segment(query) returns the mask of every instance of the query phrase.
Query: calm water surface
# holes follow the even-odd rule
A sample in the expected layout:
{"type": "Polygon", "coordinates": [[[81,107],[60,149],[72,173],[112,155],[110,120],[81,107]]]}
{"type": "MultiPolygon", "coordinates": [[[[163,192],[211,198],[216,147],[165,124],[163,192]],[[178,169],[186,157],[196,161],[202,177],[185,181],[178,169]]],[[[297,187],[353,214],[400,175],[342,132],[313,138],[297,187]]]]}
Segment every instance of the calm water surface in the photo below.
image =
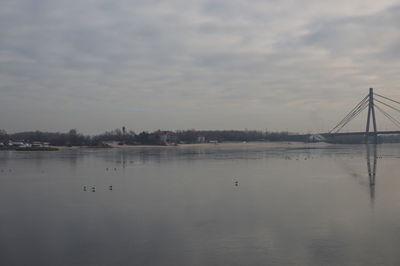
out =
{"type": "Polygon", "coordinates": [[[392,265],[400,265],[400,145],[387,145],[371,146],[359,145],[295,148],[290,146],[270,148],[264,146],[230,147],[216,144],[215,147],[75,150],[52,152],[0,152],[0,265],[174,265],[392,265]]]}

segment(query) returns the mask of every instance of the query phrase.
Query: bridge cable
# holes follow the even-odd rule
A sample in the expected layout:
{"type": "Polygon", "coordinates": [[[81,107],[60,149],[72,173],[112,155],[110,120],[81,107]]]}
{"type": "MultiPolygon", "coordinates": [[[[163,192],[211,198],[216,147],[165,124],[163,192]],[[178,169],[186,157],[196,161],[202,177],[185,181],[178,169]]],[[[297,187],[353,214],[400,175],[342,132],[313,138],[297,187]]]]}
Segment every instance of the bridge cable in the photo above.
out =
{"type": "Polygon", "coordinates": [[[395,122],[396,124],[400,126],[400,121],[395,118],[387,112],[381,107],[379,105],[375,104],[375,107],[384,114],[385,114],[385,116],[389,118],[390,116],[391,121],[395,122]]]}
{"type": "Polygon", "coordinates": [[[334,132],[337,133],[343,128],[353,119],[359,115],[364,109],[368,107],[368,103],[365,103],[359,110],[344,123],[334,132]]]}
{"type": "Polygon", "coordinates": [[[374,100],[394,110],[400,112],[400,109],[394,107],[379,100],[375,99],[374,100]]]}
{"type": "Polygon", "coordinates": [[[329,131],[329,133],[333,132],[336,129],[342,125],[347,120],[355,114],[359,109],[362,106],[367,102],[367,98],[370,97],[367,95],[343,118],[333,129],[329,131]]]}
{"type": "Polygon", "coordinates": [[[364,108],[364,106],[368,101],[364,100],[367,98],[364,98],[353,110],[334,127],[330,132],[330,133],[334,131],[338,128],[340,128],[343,124],[347,124],[349,120],[351,120],[358,111],[362,108],[364,108]]]}
{"type": "Polygon", "coordinates": [[[400,104],[400,102],[394,100],[379,94],[375,93],[373,94],[375,95],[385,99],[389,100],[398,104],[400,104]]]}
{"type": "Polygon", "coordinates": [[[381,112],[393,123],[398,127],[400,128],[400,121],[399,121],[393,117],[377,105],[375,104],[374,106],[381,112]]]}
{"type": "Polygon", "coordinates": [[[350,118],[346,120],[346,122],[341,125],[335,132],[336,133],[337,133],[344,127],[353,119],[359,115],[364,109],[368,107],[369,103],[367,102],[365,102],[362,107],[361,105],[360,107],[357,111],[357,112],[353,114],[350,118]]]}
{"type": "Polygon", "coordinates": [[[366,101],[357,107],[357,109],[352,112],[341,121],[335,128],[330,131],[330,133],[334,131],[337,133],[339,131],[355,117],[363,110],[368,106],[368,101],[366,101]]]}

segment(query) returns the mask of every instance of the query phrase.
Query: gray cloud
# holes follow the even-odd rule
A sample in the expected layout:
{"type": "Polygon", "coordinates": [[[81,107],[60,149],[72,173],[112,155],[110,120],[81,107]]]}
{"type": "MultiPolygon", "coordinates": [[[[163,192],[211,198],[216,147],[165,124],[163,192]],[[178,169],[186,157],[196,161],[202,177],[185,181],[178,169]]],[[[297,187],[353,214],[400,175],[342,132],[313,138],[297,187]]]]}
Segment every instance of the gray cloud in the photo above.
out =
{"type": "Polygon", "coordinates": [[[248,128],[303,131],[315,131],[333,124],[365,94],[368,87],[379,87],[381,93],[400,99],[398,90],[399,22],[400,7],[393,1],[336,1],[329,4],[311,0],[298,2],[290,1],[202,1],[97,1],[87,0],[74,3],[65,0],[47,1],[2,1],[0,14],[0,126],[9,131],[33,129],[50,130],[65,130],[75,127],[85,132],[92,133],[124,125],[135,130],[198,128],[248,128]]]}

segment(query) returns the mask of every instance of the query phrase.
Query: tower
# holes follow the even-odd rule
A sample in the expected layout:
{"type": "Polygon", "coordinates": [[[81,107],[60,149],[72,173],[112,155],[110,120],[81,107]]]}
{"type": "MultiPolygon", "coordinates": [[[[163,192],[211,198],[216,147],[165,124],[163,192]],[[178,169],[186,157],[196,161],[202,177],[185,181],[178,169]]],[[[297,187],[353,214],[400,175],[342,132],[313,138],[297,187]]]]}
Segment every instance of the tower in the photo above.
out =
{"type": "Polygon", "coordinates": [[[374,101],[374,97],[373,88],[370,88],[369,91],[369,96],[368,112],[366,128],[366,142],[368,142],[368,139],[369,135],[372,135],[374,138],[374,143],[377,143],[377,128],[375,114],[374,101]],[[373,129],[373,133],[371,134],[370,133],[370,121],[372,117],[373,129]]]}

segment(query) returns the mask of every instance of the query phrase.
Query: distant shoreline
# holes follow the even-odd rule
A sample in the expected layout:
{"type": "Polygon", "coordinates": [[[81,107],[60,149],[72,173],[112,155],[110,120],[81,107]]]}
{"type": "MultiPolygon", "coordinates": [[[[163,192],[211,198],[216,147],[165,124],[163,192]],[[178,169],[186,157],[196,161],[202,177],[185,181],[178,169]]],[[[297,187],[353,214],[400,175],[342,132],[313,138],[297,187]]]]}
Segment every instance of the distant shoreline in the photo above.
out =
{"type": "MultiPolygon", "coordinates": [[[[261,142],[255,141],[253,142],[223,142],[215,144],[216,143],[198,143],[188,144],[166,145],[120,145],[116,142],[111,142],[105,143],[109,148],[124,149],[132,149],[155,148],[163,148],[167,149],[174,148],[246,148],[263,147],[267,148],[284,147],[328,147],[334,144],[324,143],[323,142],[317,143],[293,142],[261,142]]],[[[96,147],[81,147],[61,147],[61,149],[91,148],[98,148],[96,147]]],[[[101,148],[107,148],[106,146],[101,148]]]]}

